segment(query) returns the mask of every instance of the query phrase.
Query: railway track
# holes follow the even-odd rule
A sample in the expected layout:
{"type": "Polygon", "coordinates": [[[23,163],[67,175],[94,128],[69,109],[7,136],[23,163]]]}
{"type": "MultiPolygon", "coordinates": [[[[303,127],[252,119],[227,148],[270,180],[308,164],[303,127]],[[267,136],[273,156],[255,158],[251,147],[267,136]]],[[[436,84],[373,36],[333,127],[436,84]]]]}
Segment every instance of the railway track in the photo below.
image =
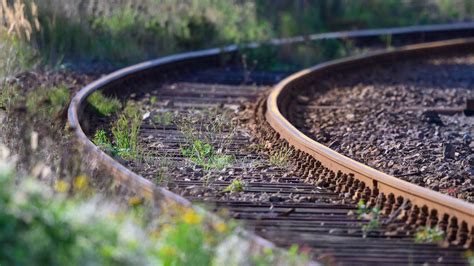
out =
{"type": "MultiPolygon", "coordinates": [[[[463,255],[467,247],[472,247],[472,206],[459,203],[450,203],[451,199],[424,190],[418,195],[412,194],[419,189],[392,179],[386,180],[372,170],[364,176],[349,166],[326,157],[336,153],[311,141],[289,123],[285,117],[287,100],[292,96],[289,91],[314,79],[314,71],[326,67],[327,72],[334,65],[341,66],[340,62],[326,64],[292,76],[279,83],[289,73],[262,71],[249,72],[238,63],[237,50],[229,48],[223,57],[220,50],[210,50],[165,58],[116,72],[86,87],[73,99],[69,112],[69,122],[86,154],[99,163],[130,191],[146,197],[184,204],[203,203],[217,213],[226,210],[228,216],[242,221],[246,228],[282,247],[298,244],[308,250],[314,258],[325,262],[345,265],[366,264],[417,264],[462,265],[467,263],[463,255]],[[191,166],[180,150],[184,137],[176,122],[166,123],[145,118],[140,131],[140,142],[143,143],[152,162],[161,161],[173,162],[166,169],[171,178],[161,187],[156,185],[156,170],[152,164],[132,162],[119,163],[93,145],[88,138],[99,128],[108,128],[110,121],[95,116],[87,110],[86,97],[97,89],[133,100],[150,115],[169,113],[174,117],[183,117],[191,112],[204,118],[210,108],[216,113],[229,112],[229,119],[241,121],[235,131],[225,127],[215,141],[230,139],[230,144],[226,146],[225,153],[235,156],[236,160],[221,170],[210,170],[191,166]],[[412,239],[417,226],[436,223],[447,229],[450,247],[441,247],[435,244],[414,244],[412,239]],[[369,222],[356,216],[358,199],[364,199],[372,206],[380,206],[383,214],[378,227],[368,231],[363,229],[369,222]],[[234,180],[240,180],[245,184],[243,191],[232,193],[222,192],[234,180]],[[399,211],[404,214],[406,219],[391,219],[399,211]],[[449,216],[447,220],[442,217],[435,219],[436,214],[449,216]],[[282,163],[271,162],[283,157],[282,163]],[[262,100],[272,90],[268,100],[262,100]],[[317,148],[329,153],[322,155],[317,148]],[[272,86],[277,83],[277,87],[273,91],[272,86]]],[[[364,58],[368,62],[381,58],[392,58],[390,54],[412,51],[436,51],[447,45],[468,47],[472,46],[458,42],[407,48],[387,53],[381,53],[341,62],[360,63],[364,58]]],[[[394,38],[402,44],[430,35],[439,37],[440,33],[435,31],[424,32],[418,29],[394,38]]],[[[463,36],[470,35],[471,29],[455,30],[463,36]]]]}

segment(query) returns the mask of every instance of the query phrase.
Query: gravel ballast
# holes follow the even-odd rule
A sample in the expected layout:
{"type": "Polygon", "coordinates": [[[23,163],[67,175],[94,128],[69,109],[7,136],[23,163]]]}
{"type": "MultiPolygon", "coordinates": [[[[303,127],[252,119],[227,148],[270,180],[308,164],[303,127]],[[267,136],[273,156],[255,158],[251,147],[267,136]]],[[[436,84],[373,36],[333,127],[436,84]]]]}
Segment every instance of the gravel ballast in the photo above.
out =
{"type": "Polygon", "coordinates": [[[467,99],[474,99],[474,54],[459,56],[449,56],[401,62],[396,64],[379,66],[353,71],[349,74],[338,73],[326,78],[307,91],[307,95],[301,95],[296,100],[292,110],[296,117],[293,122],[308,135],[317,141],[351,158],[399,178],[470,202],[474,202],[474,117],[469,117],[461,113],[453,115],[445,115],[428,111],[429,108],[453,108],[465,106],[467,99]]]}

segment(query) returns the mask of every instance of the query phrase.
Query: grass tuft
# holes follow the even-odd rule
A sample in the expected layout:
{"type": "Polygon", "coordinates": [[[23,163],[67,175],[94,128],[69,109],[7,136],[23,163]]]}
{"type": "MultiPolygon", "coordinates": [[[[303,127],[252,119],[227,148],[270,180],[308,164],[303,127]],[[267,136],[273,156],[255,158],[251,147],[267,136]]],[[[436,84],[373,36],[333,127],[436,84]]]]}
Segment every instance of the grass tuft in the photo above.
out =
{"type": "Polygon", "coordinates": [[[101,91],[96,91],[87,98],[88,102],[91,106],[97,110],[100,115],[106,116],[117,113],[120,109],[121,108],[121,104],[119,100],[115,98],[112,98],[104,96],[101,91]]]}
{"type": "Polygon", "coordinates": [[[271,164],[278,167],[284,167],[288,165],[288,162],[291,155],[291,150],[289,149],[281,149],[274,152],[274,153],[270,155],[269,160],[270,164],[271,164]]]}
{"type": "Polygon", "coordinates": [[[111,129],[114,141],[114,148],[119,156],[125,159],[137,159],[139,155],[139,132],[141,125],[141,119],[139,110],[135,104],[129,103],[126,107],[123,113],[119,117],[111,129]]]}
{"type": "Polygon", "coordinates": [[[60,112],[64,111],[68,104],[70,99],[70,93],[68,88],[64,86],[61,86],[50,89],[46,89],[40,88],[32,91],[27,94],[26,107],[28,112],[32,114],[37,114],[49,117],[55,116],[60,114],[60,112]]]}
{"type": "Polygon", "coordinates": [[[216,110],[210,110],[210,111],[191,113],[180,117],[177,123],[178,128],[183,134],[185,141],[180,148],[182,155],[190,159],[194,164],[204,167],[205,171],[215,169],[220,171],[235,161],[235,156],[224,154],[228,147],[232,142],[235,135],[236,123],[230,119],[227,112],[219,112],[216,110]]]}
{"type": "Polygon", "coordinates": [[[216,169],[220,170],[224,168],[229,164],[233,162],[235,158],[234,156],[221,154],[216,152],[214,147],[210,144],[204,142],[200,140],[196,140],[190,145],[185,147],[181,147],[181,152],[184,156],[188,158],[194,163],[201,166],[206,170],[216,169]]]}
{"type": "Polygon", "coordinates": [[[241,180],[238,179],[234,180],[233,180],[230,185],[229,185],[222,191],[224,192],[228,192],[232,193],[237,192],[241,192],[244,190],[245,184],[246,183],[241,180]]]}

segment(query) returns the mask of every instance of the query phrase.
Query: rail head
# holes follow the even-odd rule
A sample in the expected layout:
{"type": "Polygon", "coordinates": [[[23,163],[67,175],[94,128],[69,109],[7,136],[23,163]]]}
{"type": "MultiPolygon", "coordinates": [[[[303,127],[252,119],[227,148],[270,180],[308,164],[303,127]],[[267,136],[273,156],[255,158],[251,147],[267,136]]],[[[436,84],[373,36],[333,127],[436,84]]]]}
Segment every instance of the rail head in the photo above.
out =
{"type": "Polygon", "coordinates": [[[314,84],[327,73],[337,70],[350,70],[366,64],[390,60],[397,58],[417,56],[424,54],[465,48],[474,49],[474,38],[468,38],[406,46],[396,49],[373,52],[363,55],[323,63],[296,73],[283,80],[274,87],[267,99],[266,119],[276,132],[292,146],[309,154],[333,171],[341,171],[345,173],[352,173],[357,178],[371,188],[377,186],[378,190],[386,195],[393,193],[396,197],[401,196],[409,200],[414,204],[420,207],[427,205],[430,209],[435,209],[441,214],[447,214],[451,217],[457,217],[458,220],[466,222],[469,228],[474,228],[474,205],[459,199],[425,188],[416,185],[376,170],[339,153],[310,138],[300,131],[285,117],[282,109],[286,107],[280,105],[282,98],[286,97],[294,90],[309,82],[314,84]]]}

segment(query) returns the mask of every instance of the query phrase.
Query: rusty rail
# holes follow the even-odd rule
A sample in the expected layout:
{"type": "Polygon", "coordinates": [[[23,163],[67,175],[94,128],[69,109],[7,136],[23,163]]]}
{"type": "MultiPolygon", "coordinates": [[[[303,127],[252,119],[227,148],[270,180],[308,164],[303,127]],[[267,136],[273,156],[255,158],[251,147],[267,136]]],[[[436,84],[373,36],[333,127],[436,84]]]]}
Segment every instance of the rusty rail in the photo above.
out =
{"type": "MultiPolygon", "coordinates": [[[[186,206],[192,206],[190,201],[155,184],[130,170],[112,158],[93,144],[84,131],[81,123],[84,118],[84,110],[87,104],[87,97],[95,91],[104,90],[111,90],[120,94],[124,84],[145,79],[156,79],[169,72],[176,71],[191,65],[199,67],[203,64],[220,65],[224,59],[238,54],[239,46],[232,45],[226,47],[186,53],[170,56],[146,62],[122,69],[103,77],[80,90],[73,98],[68,109],[68,124],[79,146],[83,152],[84,157],[106,170],[112,175],[115,181],[125,186],[135,193],[151,200],[159,199],[165,202],[174,203],[186,206]]],[[[415,35],[420,37],[416,40],[424,39],[430,36],[436,38],[436,34],[440,32],[446,33],[472,36],[474,32],[474,23],[463,23],[451,25],[440,25],[389,29],[383,30],[359,31],[328,34],[322,34],[319,39],[358,38],[373,38],[376,34],[394,34],[403,37],[411,38],[415,35]]],[[[284,45],[289,43],[295,43],[318,39],[316,34],[309,37],[304,37],[297,40],[283,41],[273,40],[265,44],[269,45],[284,45]]],[[[248,233],[243,233],[260,246],[273,246],[273,244],[264,239],[248,233]]],[[[261,47],[261,43],[251,43],[242,47],[250,49],[261,47]]]]}
{"type": "Polygon", "coordinates": [[[351,173],[372,190],[376,189],[381,193],[388,195],[392,194],[396,197],[402,197],[420,208],[427,206],[431,212],[436,209],[439,221],[443,220],[443,215],[449,215],[451,225],[461,229],[456,234],[471,234],[471,239],[474,229],[474,205],[466,202],[410,183],[376,170],[349,158],[309,138],[289,122],[285,116],[287,112],[285,104],[286,100],[294,95],[295,90],[309,84],[316,84],[327,73],[338,71],[347,71],[376,63],[387,63],[404,58],[412,58],[430,54],[449,52],[456,49],[460,51],[467,50],[474,50],[474,38],[469,38],[407,46],[393,50],[381,51],[359,56],[323,63],[301,71],[287,78],[275,86],[273,90],[267,99],[266,119],[275,130],[294,147],[310,155],[321,162],[324,166],[336,172],[351,173]]]}

